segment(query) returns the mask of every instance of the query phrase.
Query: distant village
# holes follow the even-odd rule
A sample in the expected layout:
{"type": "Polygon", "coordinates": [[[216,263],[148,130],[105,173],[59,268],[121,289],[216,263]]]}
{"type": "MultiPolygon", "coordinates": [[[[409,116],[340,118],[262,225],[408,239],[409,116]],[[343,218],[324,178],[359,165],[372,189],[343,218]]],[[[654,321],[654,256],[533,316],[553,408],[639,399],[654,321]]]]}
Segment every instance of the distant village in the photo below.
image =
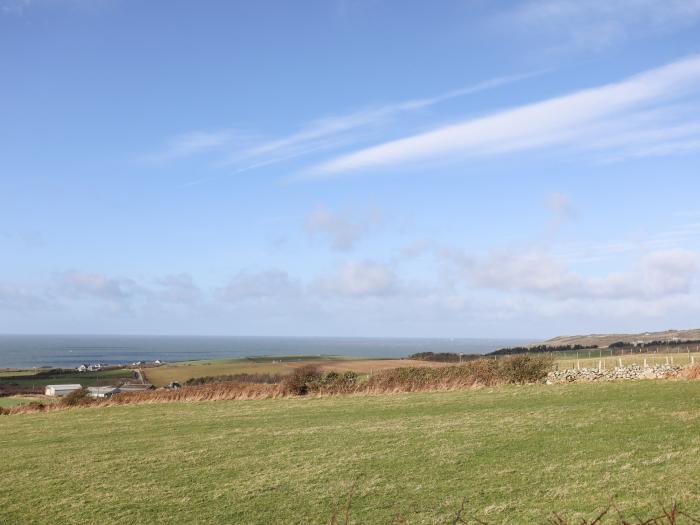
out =
{"type": "MultiPolygon", "coordinates": [[[[135,381],[117,385],[97,386],[89,386],[86,388],[88,396],[94,398],[109,398],[116,394],[134,392],[138,392],[155,389],[154,385],[146,382],[142,373],[139,367],[148,367],[159,366],[163,364],[159,359],[151,362],[137,361],[125,366],[134,367],[135,377],[135,381]]],[[[83,385],[79,383],[72,383],[70,384],[53,384],[45,386],[44,392],[45,396],[60,397],[67,396],[72,393],[83,389],[83,385]]],[[[82,373],[97,372],[124,368],[124,365],[107,365],[99,363],[93,364],[82,364],[75,368],[77,372],[82,373]]],[[[178,388],[181,386],[177,383],[171,383],[168,388],[178,388]]]]}

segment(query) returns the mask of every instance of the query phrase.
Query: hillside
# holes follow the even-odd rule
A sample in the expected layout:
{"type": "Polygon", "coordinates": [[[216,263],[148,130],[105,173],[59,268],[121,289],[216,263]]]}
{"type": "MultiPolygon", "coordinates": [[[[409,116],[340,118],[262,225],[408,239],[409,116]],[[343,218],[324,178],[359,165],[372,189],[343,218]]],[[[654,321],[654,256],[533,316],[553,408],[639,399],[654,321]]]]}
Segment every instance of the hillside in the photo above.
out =
{"type": "Polygon", "coordinates": [[[689,330],[670,330],[659,332],[649,332],[634,334],[625,334],[621,333],[613,334],[598,334],[563,336],[559,336],[537,344],[543,344],[548,346],[581,345],[587,346],[592,345],[596,345],[600,347],[606,347],[616,342],[627,342],[632,343],[641,341],[646,343],[656,341],[681,340],[700,340],[700,329],[691,329],[689,330]]]}
{"type": "Polygon", "coordinates": [[[349,523],[380,524],[399,522],[398,515],[411,525],[451,523],[463,500],[467,501],[466,515],[490,523],[542,523],[556,512],[576,522],[595,517],[614,494],[616,506],[629,516],[656,516],[660,505],[677,503],[694,516],[700,515],[700,493],[696,482],[700,464],[698,450],[700,381],[645,381],[627,383],[517,386],[453,392],[241,401],[195,402],[85,409],[4,417],[0,422],[0,448],[3,452],[0,516],[2,524],[265,523],[330,523],[333,511],[339,510],[342,524],[347,494],[355,487],[349,523]]]}

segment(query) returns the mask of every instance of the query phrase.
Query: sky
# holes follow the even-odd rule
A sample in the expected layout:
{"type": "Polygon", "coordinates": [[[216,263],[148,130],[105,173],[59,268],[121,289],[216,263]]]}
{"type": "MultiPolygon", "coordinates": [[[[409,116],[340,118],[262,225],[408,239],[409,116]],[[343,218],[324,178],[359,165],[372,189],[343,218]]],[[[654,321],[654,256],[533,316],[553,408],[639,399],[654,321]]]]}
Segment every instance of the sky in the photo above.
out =
{"type": "Polygon", "coordinates": [[[546,338],[554,335],[692,328],[700,323],[700,0],[524,0],[520,1],[448,0],[443,2],[358,0],[258,1],[0,0],[0,333],[153,334],[546,338]]]}

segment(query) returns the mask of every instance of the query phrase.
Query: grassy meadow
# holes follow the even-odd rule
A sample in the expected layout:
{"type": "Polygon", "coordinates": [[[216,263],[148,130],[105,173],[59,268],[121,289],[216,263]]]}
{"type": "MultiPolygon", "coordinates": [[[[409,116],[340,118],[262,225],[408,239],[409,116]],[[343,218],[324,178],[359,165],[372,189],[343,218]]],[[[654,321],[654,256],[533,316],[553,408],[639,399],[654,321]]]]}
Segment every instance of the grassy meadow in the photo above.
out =
{"type": "Polygon", "coordinates": [[[617,367],[620,363],[624,366],[629,366],[635,364],[642,366],[646,360],[647,366],[653,366],[659,364],[672,364],[684,366],[691,364],[700,364],[700,352],[696,351],[688,352],[681,348],[673,349],[664,348],[654,352],[634,353],[627,351],[622,353],[618,350],[598,349],[552,353],[559,368],[576,368],[577,362],[581,367],[594,368],[601,362],[606,369],[617,367]]]}
{"type": "Polygon", "coordinates": [[[42,388],[46,385],[51,384],[65,384],[76,383],[85,386],[95,386],[112,384],[124,379],[131,379],[133,376],[133,371],[128,369],[115,369],[96,372],[76,372],[46,375],[34,375],[33,371],[22,371],[8,372],[0,377],[0,383],[12,384],[28,388],[42,388]]]}
{"type": "Polygon", "coordinates": [[[9,408],[20,405],[35,402],[49,403],[54,401],[54,399],[42,396],[11,396],[7,397],[0,397],[0,408],[9,408]]]}
{"type": "Polygon", "coordinates": [[[187,379],[199,377],[241,374],[280,374],[289,373],[292,369],[290,365],[296,363],[306,364],[324,360],[343,359],[329,356],[282,356],[278,357],[240,358],[210,360],[201,360],[169,363],[156,367],[143,369],[147,380],[157,386],[162,386],[174,381],[184,383],[187,379]]]}
{"type": "Polygon", "coordinates": [[[389,523],[398,513],[410,524],[451,523],[464,497],[467,501],[468,515],[493,523],[544,523],[554,510],[570,518],[590,517],[614,495],[620,509],[645,516],[659,511],[659,503],[680,502],[686,510],[700,516],[700,381],[641,381],[592,384],[510,386],[455,392],[182,403],[91,408],[0,417],[0,476],[0,524],[171,523],[328,523],[334,510],[341,509],[351,488],[356,485],[350,523],[389,523]]]}
{"type": "Polygon", "coordinates": [[[325,371],[333,370],[338,372],[353,371],[364,374],[389,368],[412,366],[442,366],[442,363],[432,363],[425,361],[390,359],[371,359],[324,355],[322,356],[286,356],[205,360],[170,363],[156,367],[142,369],[147,380],[157,386],[163,386],[175,381],[182,383],[191,378],[240,374],[290,374],[295,368],[305,365],[314,365],[325,371]]]}

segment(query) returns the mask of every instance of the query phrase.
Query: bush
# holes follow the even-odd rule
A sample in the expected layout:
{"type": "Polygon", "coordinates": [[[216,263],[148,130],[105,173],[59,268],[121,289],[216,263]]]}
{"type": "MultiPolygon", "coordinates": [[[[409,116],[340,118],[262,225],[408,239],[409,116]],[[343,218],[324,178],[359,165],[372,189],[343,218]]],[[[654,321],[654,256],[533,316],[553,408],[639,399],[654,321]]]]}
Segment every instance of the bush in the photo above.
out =
{"type": "Polygon", "coordinates": [[[286,391],[291,394],[301,395],[305,395],[320,388],[323,375],[318,367],[311,365],[305,365],[294,370],[290,375],[286,376],[283,382],[286,391]]]}
{"type": "Polygon", "coordinates": [[[373,375],[365,385],[365,390],[376,392],[406,392],[415,391],[468,388],[478,385],[488,386],[500,384],[515,383],[522,384],[543,380],[552,367],[553,359],[548,356],[519,355],[500,359],[482,359],[470,361],[463,365],[434,368],[421,368],[411,367],[386,370],[373,375]]]}
{"type": "Polygon", "coordinates": [[[229,382],[240,382],[262,384],[276,384],[280,383],[284,380],[285,376],[281,374],[244,374],[238,374],[211,376],[207,376],[188,379],[184,384],[187,386],[192,386],[216,383],[229,382]]]}
{"type": "Polygon", "coordinates": [[[356,372],[348,371],[341,374],[334,372],[327,373],[322,379],[318,391],[321,393],[333,394],[348,393],[354,392],[356,389],[358,381],[358,375],[356,372]]]}
{"type": "Polygon", "coordinates": [[[516,383],[520,384],[536,382],[544,378],[552,368],[553,364],[553,358],[549,356],[534,356],[526,354],[500,360],[500,367],[499,374],[502,380],[509,383],[516,383]]]}
{"type": "Polygon", "coordinates": [[[62,398],[61,403],[66,406],[74,406],[86,404],[92,400],[88,396],[88,391],[86,388],[82,388],[82,389],[74,391],[62,398]]]}

